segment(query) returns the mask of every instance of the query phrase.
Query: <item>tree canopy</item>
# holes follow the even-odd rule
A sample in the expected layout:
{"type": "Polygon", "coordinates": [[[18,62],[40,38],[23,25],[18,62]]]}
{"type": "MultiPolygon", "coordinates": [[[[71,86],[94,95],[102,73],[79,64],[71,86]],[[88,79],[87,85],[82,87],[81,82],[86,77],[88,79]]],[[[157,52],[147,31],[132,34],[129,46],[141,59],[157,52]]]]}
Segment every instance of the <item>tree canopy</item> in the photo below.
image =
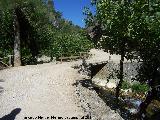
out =
{"type": "MultiPolygon", "coordinates": [[[[160,4],[158,0],[101,0],[93,0],[92,2],[96,9],[96,13],[94,14],[88,10],[86,12],[86,22],[90,37],[98,47],[108,50],[112,53],[121,54],[120,69],[120,73],[119,75],[120,81],[118,85],[120,87],[123,80],[123,63],[124,57],[128,59],[133,59],[133,55],[138,55],[142,61],[141,60],[141,64],[136,80],[141,82],[152,81],[150,85],[153,89],[156,85],[160,85],[160,80],[156,78],[157,74],[157,69],[159,69],[160,65],[159,53],[160,48],[159,44],[160,40],[160,4]]],[[[119,88],[117,88],[117,98],[119,93],[119,88]]],[[[158,92],[153,92],[156,93],[158,92]]]]}
{"type": "Polygon", "coordinates": [[[59,57],[65,50],[68,55],[71,54],[76,54],[80,51],[84,51],[88,50],[92,46],[91,42],[87,39],[86,34],[84,34],[83,29],[78,26],[72,24],[72,22],[66,20],[62,17],[62,13],[54,9],[54,2],[51,0],[35,0],[37,1],[29,0],[24,1],[22,0],[15,0],[13,4],[12,1],[8,0],[1,0],[0,3],[0,22],[1,20],[0,25],[1,26],[0,31],[0,40],[1,44],[0,49],[0,57],[2,57],[13,54],[14,42],[15,38],[14,25],[14,10],[16,10],[16,13],[20,27],[19,34],[20,32],[20,37],[21,55],[21,59],[23,64],[31,64],[33,63],[36,56],[46,55],[54,57],[59,57]]]}

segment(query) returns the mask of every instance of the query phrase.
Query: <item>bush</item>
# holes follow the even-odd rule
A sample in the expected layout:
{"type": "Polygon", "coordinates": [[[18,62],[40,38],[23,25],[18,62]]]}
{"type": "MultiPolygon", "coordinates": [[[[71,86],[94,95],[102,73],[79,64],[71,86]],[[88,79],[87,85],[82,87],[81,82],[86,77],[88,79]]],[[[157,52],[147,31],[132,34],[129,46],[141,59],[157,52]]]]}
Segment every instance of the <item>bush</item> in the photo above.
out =
{"type": "Polygon", "coordinates": [[[133,87],[131,87],[134,92],[142,92],[143,93],[148,91],[149,90],[149,86],[146,84],[145,84],[136,83],[131,86],[133,87]]]}
{"type": "Polygon", "coordinates": [[[64,56],[79,55],[79,52],[86,52],[92,48],[93,48],[93,44],[86,38],[87,37],[80,34],[74,34],[70,35],[68,34],[64,34],[62,35],[57,37],[57,38],[53,43],[51,47],[50,53],[51,55],[52,56],[57,58],[61,56],[61,54],[64,56]]]}
{"type": "Polygon", "coordinates": [[[36,58],[32,56],[32,55],[29,49],[24,47],[24,48],[21,49],[21,57],[22,55],[21,59],[22,65],[28,65],[28,64],[32,65],[37,63],[36,58]]]}
{"type": "Polygon", "coordinates": [[[146,84],[135,83],[131,84],[129,82],[125,81],[122,83],[122,87],[121,88],[125,90],[126,89],[127,89],[131,88],[133,92],[139,93],[143,93],[148,91],[149,90],[149,86],[146,84]]]}
{"type": "Polygon", "coordinates": [[[127,89],[131,88],[131,84],[129,82],[125,81],[123,81],[121,89],[122,88],[123,89],[127,89]]]}

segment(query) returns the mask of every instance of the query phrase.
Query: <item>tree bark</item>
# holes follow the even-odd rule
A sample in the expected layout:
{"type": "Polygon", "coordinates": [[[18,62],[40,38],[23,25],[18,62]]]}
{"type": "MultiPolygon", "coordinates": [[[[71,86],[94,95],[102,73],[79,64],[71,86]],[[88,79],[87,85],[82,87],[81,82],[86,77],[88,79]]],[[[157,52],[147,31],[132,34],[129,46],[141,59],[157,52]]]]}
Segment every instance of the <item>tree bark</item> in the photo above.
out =
{"type": "Polygon", "coordinates": [[[120,90],[122,85],[123,79],[123,64],[125,55],[124,48],[124,41],[122,42],[121,51],[121,56],[120,65],[120,69],[119,78],[120,80],[116,88],[116,103],[118,107],[119,102],[119,98],[120,90]]]}
{"type": "Polygon", "coordinates": [[[13,15],[14,19],[14,24],[13,22],[14,26],[14,32],[15,36],[14,43],[14,67],[21,66],[21,58],[20,45],[21,47],[20,42],[20,25],[18,19],[17,13],[16,12],[16,8],[14,11],[14,17],[13,15]]]}

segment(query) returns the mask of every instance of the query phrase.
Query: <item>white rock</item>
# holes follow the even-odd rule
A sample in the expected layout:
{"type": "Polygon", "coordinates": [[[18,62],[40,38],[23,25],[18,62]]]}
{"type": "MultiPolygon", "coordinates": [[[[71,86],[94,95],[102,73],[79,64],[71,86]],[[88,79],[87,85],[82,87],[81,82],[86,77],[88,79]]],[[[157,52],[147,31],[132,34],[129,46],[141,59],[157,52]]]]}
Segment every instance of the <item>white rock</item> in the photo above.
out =
{"type": "Polygon", "coordinates": [[[98,85],[102,87],[105,87],[107,83],[107,81],[103,80],[99,82],[98,81],[98,85]]]}
{"type": "Polygon", "coordinates": [[[51,59],[52,58],[47,56],[43,55],[42,56],[37,58],[37,61],[40,62],[50,62],[51,59]]]}
{"type": "Polygon", "coordinates": [[[108,82],[106,85],[107,88],[116,88],[116,83],[114,83],[108,82]]]}

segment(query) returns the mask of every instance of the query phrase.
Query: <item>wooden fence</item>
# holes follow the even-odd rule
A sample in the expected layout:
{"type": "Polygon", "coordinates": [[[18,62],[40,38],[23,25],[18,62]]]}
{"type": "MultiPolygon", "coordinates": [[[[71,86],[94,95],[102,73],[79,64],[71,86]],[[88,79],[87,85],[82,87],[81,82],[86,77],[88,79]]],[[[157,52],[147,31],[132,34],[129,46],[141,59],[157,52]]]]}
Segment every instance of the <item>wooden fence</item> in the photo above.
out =
{"type": "Polygon", "coordinates": [[[57,58],[61,61],[61,64],[65,59],[65,61],[69,60],[70,61],[78,59],[86,58],[90,57],[89,56],[88,52],[80,52],[79,55],[75,56],[73,55],[69,56],[65,56],[65,54],[61,54],[61,57],[57,58]]]}
{"type": "Polygon", "coordinates": [[[12,59],[13,55],[9,55],[6,57],[0,58],[0,65],[4,67],[7,67],[12,66],[12,59]],[[2,62],[5,60],[4,59],[8,59],[7,63],[6,63],[2,62]]]}

